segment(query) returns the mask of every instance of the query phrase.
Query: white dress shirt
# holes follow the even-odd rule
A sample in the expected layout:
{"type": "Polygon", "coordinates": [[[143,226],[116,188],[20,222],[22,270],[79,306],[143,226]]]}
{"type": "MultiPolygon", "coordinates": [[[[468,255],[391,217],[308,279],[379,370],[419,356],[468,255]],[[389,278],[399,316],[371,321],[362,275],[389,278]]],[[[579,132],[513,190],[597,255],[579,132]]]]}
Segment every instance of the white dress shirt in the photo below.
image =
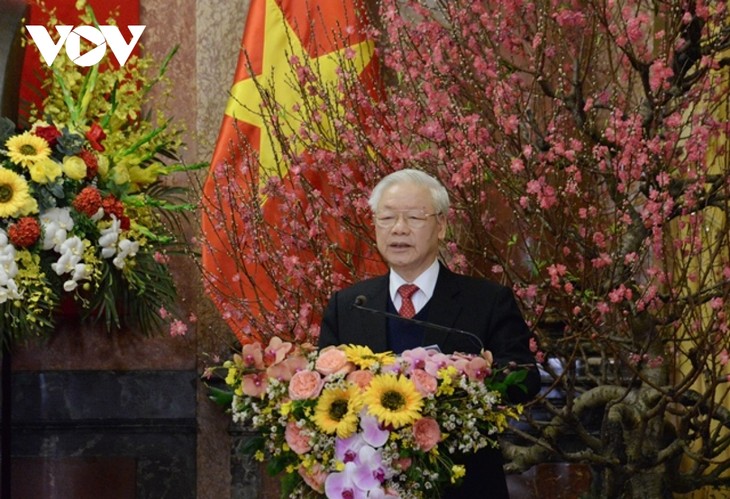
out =
{"type": "Polygon", "coordinates": [[[389,288],[390,296],[396,310],[399,310],[402,302],[402,298],[398,292],[401,285],[406,284],[415,284],[419,288],[411,298],[415,308],[415,312],[418,313],[432,297],[437,280],[440,266],[437,258],[429,267],[412,282],[405,281],[401,276],[391,269],[389,281],[389,288]]]}

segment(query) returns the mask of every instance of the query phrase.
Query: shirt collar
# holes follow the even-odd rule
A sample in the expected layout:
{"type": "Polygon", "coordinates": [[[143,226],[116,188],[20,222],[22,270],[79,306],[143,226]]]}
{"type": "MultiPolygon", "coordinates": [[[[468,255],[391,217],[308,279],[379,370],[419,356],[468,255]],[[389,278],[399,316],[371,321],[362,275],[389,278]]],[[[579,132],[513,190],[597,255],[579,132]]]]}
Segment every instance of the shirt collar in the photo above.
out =
{"type": "MultiPolygon", "coordinates": [[[[438,276],[440,266],[437,258],[429,267],[411,283],[419,287],[418,295],[420,296],[419,302],[424,303],[428,302],[433,294],[438,276]]],[[[410,284],[392,269],[390,270],[389,291],[391,299],[394,304],[400,301],[397,291],[402,284],[410,284]]],[[[416,304],[416,309],[420,308],[416,304]]],[[[417,295],[415,298],[418,299],[417,295]]]]}

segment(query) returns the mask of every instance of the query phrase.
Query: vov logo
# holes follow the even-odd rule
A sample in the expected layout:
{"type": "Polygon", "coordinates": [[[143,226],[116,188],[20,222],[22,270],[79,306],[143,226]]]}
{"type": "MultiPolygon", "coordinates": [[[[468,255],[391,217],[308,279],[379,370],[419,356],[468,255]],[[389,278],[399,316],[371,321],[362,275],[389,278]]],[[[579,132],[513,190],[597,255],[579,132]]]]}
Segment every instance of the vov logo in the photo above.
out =
{"type": "Polygon", "coordinates": [[[139,40],[146,26],[142,25],[133,25],[127,26],[133,38],[128,44],[117,26],[105,25],[96,27],[87,25],[77,26],[60,25],[55,27],[59,37],[58,41],[54,42],[45,26],[39,25],[25,25],[27,29],[38,48],[47,65],[51,65],[64,45],[68,56],[76,65],[86,67],[99,63],[106,53],[107,44],[121,67],[125,64],[139,40]],[[81,50],[81,38],[95,46],[82,55],[81,50]]]}

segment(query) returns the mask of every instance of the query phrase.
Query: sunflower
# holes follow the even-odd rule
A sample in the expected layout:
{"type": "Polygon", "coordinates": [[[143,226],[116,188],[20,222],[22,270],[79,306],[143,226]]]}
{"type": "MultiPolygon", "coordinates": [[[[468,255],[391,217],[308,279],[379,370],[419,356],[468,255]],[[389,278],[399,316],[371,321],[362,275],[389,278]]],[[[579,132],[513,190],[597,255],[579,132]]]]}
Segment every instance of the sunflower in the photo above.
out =
{"type": "Polygon", "coordinates": [[[51,153],[50,146],[46,140],[29,132],[14,136],[7,140],[5,145],[8,150],[8,157],[15,163],[27,167],[38,161],[49,157],[51,153]]]}
{"type": "Polygon", "coordinates": [[[17,216],[29,206],[29,202],[32,201],[27,182],[18,174],[5,168],[0,167],[0,218],[6,217],[17,216]]]}
{"type": "Polygon", "coordinates": [[[362,369],[371,369],[376,363],[382,366],[389,365],[395,363],[396,359],[395,355],[391,352],[375,353],[367,346],[355,345],[347,345],[343,348],[347,356],[347,360],[362,369]]]}
{"type": "Polygon", "coordinates": [[[397,376],[392,374],[382,374],[373,378],[368,388],[362,396],[362,403],[368,407],[368,412],[376,417],[384,425],[389,425],[397,429],[411,423],[421,417],[420,411],[423,405],[422,397],[411,380],[402,375],[397,376]]]}
{"type": "Polygon", "coordinates": [[[339,438],[347,438],[357,431],[358,417],[360,406],[358,398],[358,388],[352,384],[345,387],[335,387],[329,388],[323,391],[316,405],[313,419],[316,425],[324,432],[328,434],[336,433],[339,438]]]}

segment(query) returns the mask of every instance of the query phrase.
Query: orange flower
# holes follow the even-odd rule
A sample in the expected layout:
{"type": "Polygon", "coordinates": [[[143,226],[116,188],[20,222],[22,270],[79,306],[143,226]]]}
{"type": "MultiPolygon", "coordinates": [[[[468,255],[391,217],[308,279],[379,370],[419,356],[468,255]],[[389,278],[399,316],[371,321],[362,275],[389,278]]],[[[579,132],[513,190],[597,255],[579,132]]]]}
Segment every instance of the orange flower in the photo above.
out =
{"type": "Polygon", "coordinates": [[[41,230],[38,220],[32,217],[24,217],[8,227],[8,237],[13,246],[20,248],[26,248],[34,244],[40,236],[41,230]]]}
{"type": "Polygon", "coordinates": [[[98,189],[92,186],[89,186],[82,189],[72,203],[73,207],[79,212],[91,217],[95,215],[102,206],[102,197],[98,189]]]}
{"type": "Polygon", "coordinates": [[[123,203],[114,196],[112,195],[104,197],[101,203],[105,213],[108,216],[114,215],[120,221],[124,215],[124,207],[123,203]]]}

